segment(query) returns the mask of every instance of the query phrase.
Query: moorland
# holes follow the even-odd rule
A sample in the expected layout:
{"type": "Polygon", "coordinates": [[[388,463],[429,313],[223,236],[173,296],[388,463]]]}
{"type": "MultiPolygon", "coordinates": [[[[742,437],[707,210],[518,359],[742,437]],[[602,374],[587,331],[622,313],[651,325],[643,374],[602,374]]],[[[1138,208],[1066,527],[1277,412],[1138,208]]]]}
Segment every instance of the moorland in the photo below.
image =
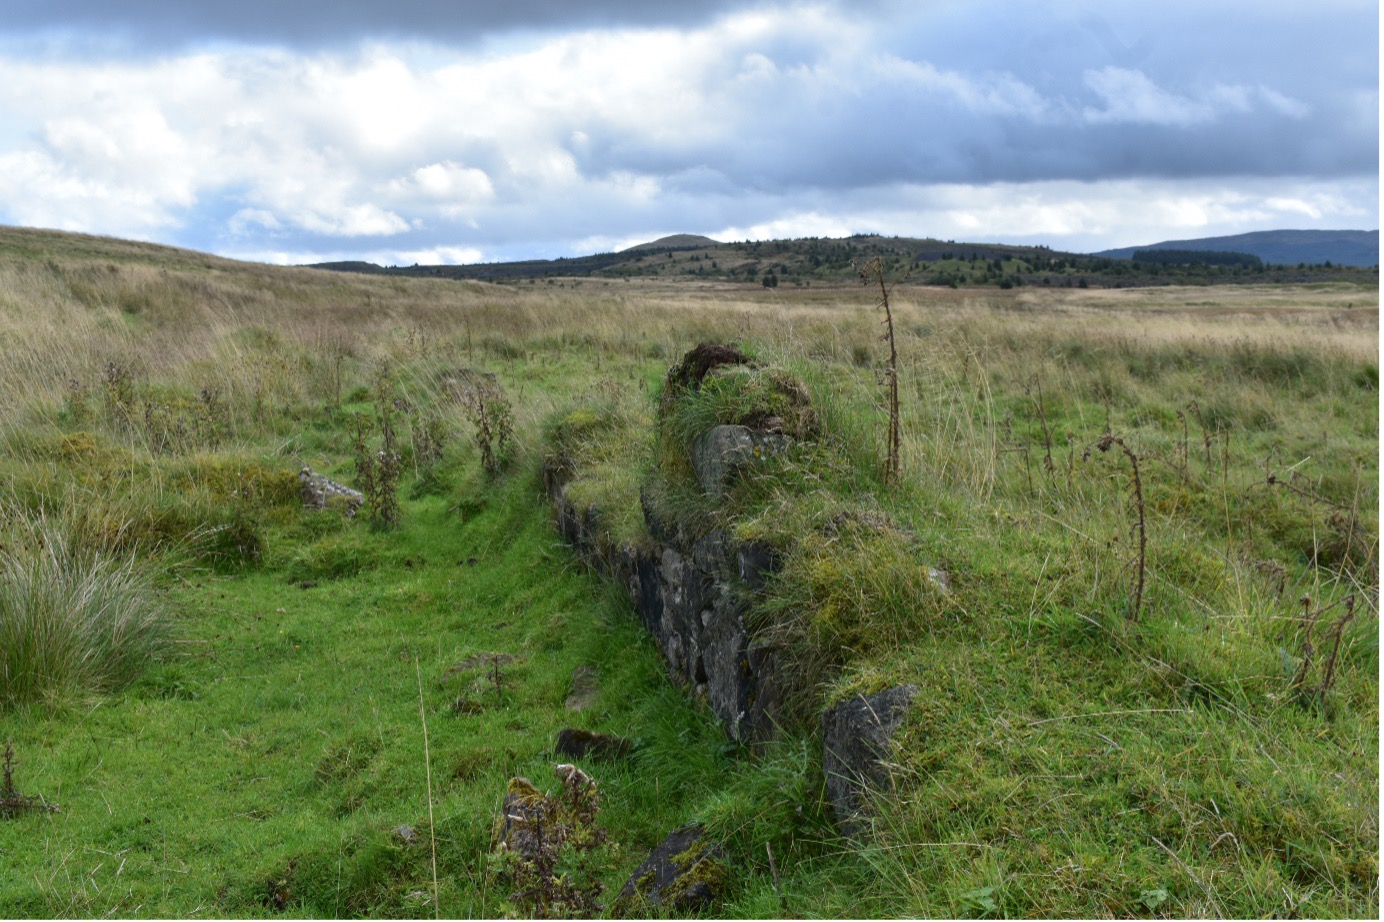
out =
{"type": "Polygon", "coordinates": [[[9,917],[393,917],[609,914],[630,873],[673,828],[698,823],[726,865],[711,916],[1378,917],[1378,274],[1138,287],[900,281],[887,291],[898,359],[891,373],[876,291],[849,277],[775,286],[716,278],[555,276],[522,284],[264,266],[135,242],[6,227],[0,231],[0,633],[0,914],[9,917]],[[586,565],[560,537],[542,477],[560,458],[568,501],[599,516],[610,547],[650,548],[649,517],[774,548],[774,574],[744,592],[746,621],[782,664],[781,728],[771,739],[738,743],[668,666],[617,582],[586,565]],[[554,736],[570,726],[628,740],[619,758],[576,760],[601,792],[540,883],[494,847],[503,798],[517,776],[556,793],[554,736]],[[918,690],[895,733],[885,774],[856,823],[844,829],[825,794],[820,715],[834,704],[908,684],[918,690]],[[772,421],[789,446],[707,497],[686,453],[709,426],[772,421]],[[699,342],[733,342],[751,361],[710,375],[695,392],[669,392],[668,370],[699,342]],[[306,467],[366,493],[361,510],[304,508],[298,473],[306,467]],[[898,384],[898,469],[888,468],[889,376],[898,384]]]}

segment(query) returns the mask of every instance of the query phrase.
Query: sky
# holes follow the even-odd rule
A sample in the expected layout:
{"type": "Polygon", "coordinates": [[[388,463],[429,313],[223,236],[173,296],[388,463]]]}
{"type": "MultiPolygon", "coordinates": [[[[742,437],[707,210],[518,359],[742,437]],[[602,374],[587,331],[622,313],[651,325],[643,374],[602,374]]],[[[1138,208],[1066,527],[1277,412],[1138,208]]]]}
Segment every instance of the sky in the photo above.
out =
{"type": "Polygon", "coordinates": [[[1279,228],[1379,228],[1379,20],[1374,0],[1139,2],[1112,0],[870,0],[806,2],[572,0],[234,0],[0,0],[0,223],[135,238],[275,264],[362,258],[389,266],[584,256],[683,232],[730,240],[877,233],[961,241],[1037,244],[1074,252],[1279,228]]]}

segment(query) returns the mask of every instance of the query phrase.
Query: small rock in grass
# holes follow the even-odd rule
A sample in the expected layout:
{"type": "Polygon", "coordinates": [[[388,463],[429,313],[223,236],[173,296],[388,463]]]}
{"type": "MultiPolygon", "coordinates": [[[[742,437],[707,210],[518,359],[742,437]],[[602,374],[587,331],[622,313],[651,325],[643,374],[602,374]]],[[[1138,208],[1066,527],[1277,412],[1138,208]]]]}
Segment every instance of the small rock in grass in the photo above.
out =
{"type": "Polygon", "coordinates": [[[894,747],[893,738],[918,693],[918,686],[910,684],[888,689],[872,695],[858,695],[839,703],[822,713],[823,765],[827,794],[839,827],[850,836],[858,835],[868,828],[861,814],[869,799],[868,790],[884,785],[888,779],[887,763],[892,757],[894,747]]]}
{"type": "Polygon", "coordinates": [[[299,473],[302,503],[307,508],[317,509],[340,508],[346,511],[348,516],[353,517],[364,501],[363,493],[331,480],[324,475],[314,473],[310,467],[304,467],[299,473]]]}
{"type": "Polygon", "coordinates": [[[652,915],[650,908],[664,906],[677,913],[695,913],[707,908],[724,893],[727,881],[727,870],[723,850],[715,843],[706,841],[701,825],[692,824],[678,828],[667,837],[633,873],[620,892],[613,906],[613,914],[618,917],[652,915]]]}
{"type": "Polygon", "coordinates": [[[572,728],[565,728],[558,733],[554,751],[559,755],[575,758],[589,757],[593,758],[614,759],[622,758],[630,753],[632,745],[630,740],[606,734],[572,728]]]}
{"type": "Polygon", "coordinates": [[[573,673],[571,690],[566,700],[565,706],[568,711],[579,712],[584,710],[594,704],[599,695],[600,688],[595,669],[587,664],[579,667],[573,673]]]}

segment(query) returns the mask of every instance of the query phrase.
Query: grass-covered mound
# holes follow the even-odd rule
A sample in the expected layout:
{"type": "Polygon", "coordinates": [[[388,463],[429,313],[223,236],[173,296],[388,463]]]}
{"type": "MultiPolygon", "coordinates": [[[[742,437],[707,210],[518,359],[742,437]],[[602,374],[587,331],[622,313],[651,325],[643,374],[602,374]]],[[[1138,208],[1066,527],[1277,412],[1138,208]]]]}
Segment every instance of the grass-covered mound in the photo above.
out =
{"type": "MultiPolygon", "coordinates": [[[[638,503],[692,541],[714,528],[776,546],[783,567],[755,599],[750,618],[759,640],[777,645],[790,735],[813,736],[816,713],[849,695],[913,683],[922,690],[901,731],[889,790],[881,791],[872,833],[861,850],[884,902],[918,913],[1254,915],[1285,910],[1284,899],[1313,902],[1317,914],[1347,914],[1377,901],[1377,476],[1372,461],[1374,394],[1369,376],[1338,358],[1241,346],[1227,360],[1098,350],[1080,364],[1064,363],[1066,390],[1045,389],[1041,371],[1008,385],[962,366],[980,390],[953,387],[950,407],[915,376],[907,475],[895,486],[881,478],[876,380],[846,367],[799,357],[728,362],[688,388],[675,365],[662,394],[638,503]],[[699,490],[688,459],[695,437],[715,424],[757,424],[785,413],[799,385],[814,423],[781,458],[752,467],[717,499],[699,490]],[[1273,460],[1288,442],[1317,442],[1313,477],[1276,472],[1273,460]],[[1117,410],[1111,382],[1122,371],[1138,378],[1122,396],[1140,395],[1134,411],[1117,410]],[[1332,437],[1313,432],[1324,409],[1343,423],[1332,437]],[[1281,394],[1269,419],[1260,409],[1268,383],[1281,394]]],[[[608,514],[632,500],[631,477],[578,468],[571,486],[608,514]]],[[[563,433],[569,457],[599,455],[606,431],[629,432],[614,424],[563,433]]]]}

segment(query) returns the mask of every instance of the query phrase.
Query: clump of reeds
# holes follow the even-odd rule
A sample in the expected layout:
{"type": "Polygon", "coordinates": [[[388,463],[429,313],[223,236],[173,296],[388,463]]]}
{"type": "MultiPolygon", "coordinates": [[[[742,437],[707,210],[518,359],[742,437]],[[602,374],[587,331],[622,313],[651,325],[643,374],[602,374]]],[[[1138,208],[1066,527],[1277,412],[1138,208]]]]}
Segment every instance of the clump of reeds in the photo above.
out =
{"type": "Polygon", "coordinates": [[[0,514],[11,526],[0,550],[0,709],[34,701],[57,700],[74,692],[115,690],[132,682],[163,646],[166,634],[164,617],[147,572],[132,555],[127,557],[73,542],[62,525],[45,514],[1,509],[0,514]]]}

